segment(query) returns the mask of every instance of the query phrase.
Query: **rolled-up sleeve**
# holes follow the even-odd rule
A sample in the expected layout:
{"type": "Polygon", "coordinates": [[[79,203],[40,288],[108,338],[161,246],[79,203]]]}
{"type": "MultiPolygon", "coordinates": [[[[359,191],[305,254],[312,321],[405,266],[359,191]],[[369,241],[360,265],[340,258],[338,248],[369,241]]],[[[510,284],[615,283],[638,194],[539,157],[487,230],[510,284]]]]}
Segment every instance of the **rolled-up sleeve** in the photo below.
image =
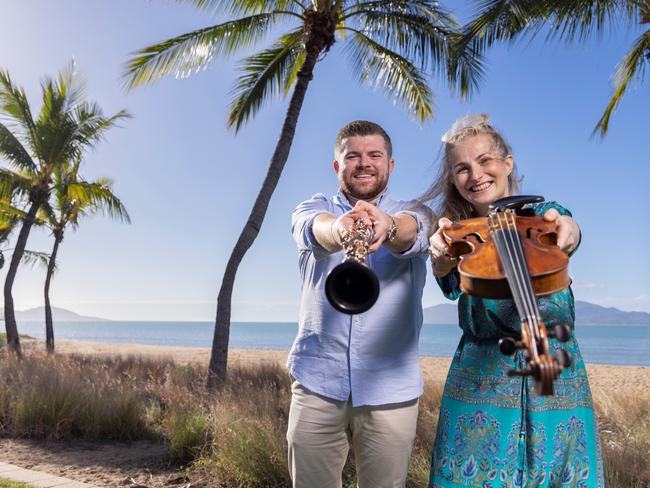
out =
{"type": "Polygon", "coordinates": [[[316,194],[311,198],[299,204],[294,210],[292,214],[292,235],[297,244],[299,251],[311,251],[317,259],[330,253],[320,245],[313,234],[313,222],[316,216],[323,213],[332,213],[328,199],[322,194],[316,194]]]}
{"type": "Polygon", "coordinates": [[[461,295],[460,284],[460,276],[459,271],[455,270],[442,277],[436,277],[436,280],[442,292],[447,299],[452,300],[456,300],[461,295]]]}
{"type": "Polygon", "coordinates": [[[410,216],[416,220],[417,228],[417,235],[415,241],[409,249],[401,252],[396,252],[390,251],[393,256],[400,259],[407,259],[419,254],[427,253],[429,245],[429,236],[431,232],[431,228],[434,217],[433,211],[428,206],[420,205],[412,209],[399,211],[398,214],[405,214],[410,216]]]}

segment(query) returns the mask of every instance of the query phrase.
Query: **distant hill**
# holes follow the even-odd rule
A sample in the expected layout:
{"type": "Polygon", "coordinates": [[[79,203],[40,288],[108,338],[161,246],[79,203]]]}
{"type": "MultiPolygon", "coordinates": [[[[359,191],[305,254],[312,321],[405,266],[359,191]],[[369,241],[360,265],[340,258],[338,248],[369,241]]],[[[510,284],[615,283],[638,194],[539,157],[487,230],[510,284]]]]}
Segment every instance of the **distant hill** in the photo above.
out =
{"type": "MultiPolygon", "coordinates": [[[[645,312],[627,312],[611,307],[604,307],[584,301],[576,301],[576,323],[584,325],[607,324],[631,324],[650,325],[650,314],[645,312]]],[[[449,303],[432,306],[424,309],[424,323],[433,325],[444,324],[453,324],[457,323],[457,307],[455,303],[449,303]]]]}
{"type": "MultiPolygon", "coordinates": [[[[87,316],[83,316],[71,311],[62,308],[52,307],[52,313],[54,321],[107,321],[108,319],[87,316]]],[[[33,308],[22,311],[16,311],[16,321],[45,321],[45,310],[43,305],[39,307],[33,308]]],[[[2,321],[4,321],[4,310],[0,307],[0,317],[2,317],[2,321]]]]}
{"type": "Polygon", "coordinates": [[[645,312],[627,312],[611,307],[604,307],[584,301],[576,301],[576,322],[583,324],[631,324],[650,325],[650,314],[645,312]]]}

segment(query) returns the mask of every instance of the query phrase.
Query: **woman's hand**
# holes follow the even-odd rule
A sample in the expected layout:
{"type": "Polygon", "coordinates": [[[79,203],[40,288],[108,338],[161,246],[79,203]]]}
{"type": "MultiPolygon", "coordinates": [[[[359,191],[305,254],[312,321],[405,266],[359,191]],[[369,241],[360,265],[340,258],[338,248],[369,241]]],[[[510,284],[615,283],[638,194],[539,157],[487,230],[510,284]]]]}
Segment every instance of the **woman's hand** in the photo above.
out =
{"type": "Polygon", "coordinates": [[[560,215],[556,209],[552,208],[543,213],[544,220],[557,223],[557,244],[565,253],[569,254],[576,247],[580,240],[580,230],[576,222],[571,217],[560,215]]]}
{"type": "Polygon", "coordinates": [[[438,222],[438,229],[429,239],[430,244],[429,251],[432,263],[433,273],[435,277],[444,277],[457,267],[458,263],[458,258],[451,257],[448,253],[449,248],[443,236],[444,229],[451,228],[452,222],[446,218],[441,218],[438,222]]]}

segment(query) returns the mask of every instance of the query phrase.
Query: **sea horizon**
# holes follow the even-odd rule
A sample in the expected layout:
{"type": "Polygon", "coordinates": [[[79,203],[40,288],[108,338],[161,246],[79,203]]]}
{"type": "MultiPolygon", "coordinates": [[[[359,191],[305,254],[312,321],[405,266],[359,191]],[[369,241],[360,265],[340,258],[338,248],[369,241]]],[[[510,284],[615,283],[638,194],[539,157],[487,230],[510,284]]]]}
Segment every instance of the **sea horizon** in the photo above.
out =
{"type": "MultiPolygon", "coordinates": [[[[54,321],[54,339],[96,342],[203,348],[211,348],[214,322],[202,321],[54,321]]],[[[593,324],[576,326],[575,334],[585,362],[599,364],[650,366],[650,326],[634,324],[593,324]]],[[[232,322],[229,347],[233,349],[262,349],[289,350],[298,331],[298,322],[232,322]]],[[[457,324],[423,324],[420,336],[419,351],[421,356],[452,357],[462,334],[457,324]]],[[[18,332],[41,340],[45,338],[44,321],[21,321],[18,325],[18,332]]]]}

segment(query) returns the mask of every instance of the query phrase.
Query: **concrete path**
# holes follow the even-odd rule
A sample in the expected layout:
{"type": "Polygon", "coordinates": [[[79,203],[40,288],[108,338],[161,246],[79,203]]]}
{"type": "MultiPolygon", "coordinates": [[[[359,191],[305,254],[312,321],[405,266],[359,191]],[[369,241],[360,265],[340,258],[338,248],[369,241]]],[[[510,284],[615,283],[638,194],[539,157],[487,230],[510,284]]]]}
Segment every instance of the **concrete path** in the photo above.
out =
{"type": "Polygon", "coordinates": [[[53,475],[32,470],[25,469],[14,465],[0,462],[0,478],[4,478],[25,483],[35,487],[44,488],[94,488],[92,485],[53,475]]]}

